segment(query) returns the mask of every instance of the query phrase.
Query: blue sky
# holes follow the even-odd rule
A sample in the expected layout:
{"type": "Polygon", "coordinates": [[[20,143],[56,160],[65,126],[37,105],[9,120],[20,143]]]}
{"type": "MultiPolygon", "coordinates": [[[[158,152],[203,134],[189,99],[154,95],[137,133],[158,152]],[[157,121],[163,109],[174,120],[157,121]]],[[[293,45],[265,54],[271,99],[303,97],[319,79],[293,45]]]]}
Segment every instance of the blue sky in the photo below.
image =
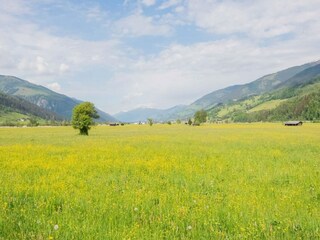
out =
{"type": "Polygon", "coordinates": [[[168,108],[178,104],[188,104],[207,93],[230,85],[250,82],[263,75],[289,67],[320,59],[320,19],[318,15],[320,11],[320,0],[241,0],[93,0],[89,1],[79,0],[4,0],[0,7],[0,74],[13,75],[50,88],[56,91],[78,99],[92,101],[96,106],[109,113],[115,113],[141,107],[168,108]]]}

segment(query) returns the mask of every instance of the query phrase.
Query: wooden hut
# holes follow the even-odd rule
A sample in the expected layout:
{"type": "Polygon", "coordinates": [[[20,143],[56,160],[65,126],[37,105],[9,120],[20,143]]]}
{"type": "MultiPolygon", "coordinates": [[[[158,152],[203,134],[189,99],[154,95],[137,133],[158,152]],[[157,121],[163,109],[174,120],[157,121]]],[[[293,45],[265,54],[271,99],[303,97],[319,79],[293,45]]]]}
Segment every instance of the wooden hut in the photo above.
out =
{"type": "Polygon", "coordinates": [[[286,126],[302,126],[303,122],[301,121],[288,121],[283,124],[286,126]]]}

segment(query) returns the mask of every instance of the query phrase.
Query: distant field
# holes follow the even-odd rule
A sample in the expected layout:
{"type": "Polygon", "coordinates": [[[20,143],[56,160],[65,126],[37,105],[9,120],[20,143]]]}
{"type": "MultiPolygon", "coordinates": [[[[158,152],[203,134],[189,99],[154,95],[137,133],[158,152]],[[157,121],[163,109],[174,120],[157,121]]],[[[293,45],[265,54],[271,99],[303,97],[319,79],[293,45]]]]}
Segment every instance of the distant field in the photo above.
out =
{"type": "Polygon", "coordinates": [[[289,100],[287,99],[276,99],[278,100],[273,100],[265,102],[249,110],[248,112],[253,112],[257,111],[273,109],[280,105],[283,102],[289,100]]]}
{"type": "Polygon", "coordinates": [[[194,127],[182,125],[172,125],[101,127],[93,127],[89,137],[80,136],[70,127],[26,128],[0,128],[0,239],[228,239],[320,239],[320,124],[306,124],[301,127],[285,127],[280,124],[223,124],[194,127]]]}
{"type": "Polygon", "coordinates": [[[218,113],[218,117],[223,117],[228,114],[234,111],[238,110],[242,110],[246,107],[239,104],[234,104],[236,105],[228,106],[224,106],[218,113]]]}
{"type": "MultiPolygon", "coordinates": [[[[6,126],[9,124],[13,124],[16,126],[26,126],[31,123],[30,122],[28,119],[32,118],[32,116],[23,114],[16,112],[0,112],[0,126],[6,126]],[[19,120],[21,119],[26,119],[23,121],[19,120]]],[[[45,124],[46,120],[38,118],[36,118],[37,122],[41,124],[45,124]]]]}
{"type": "Polygon", "coordinates": [[[232,113],[234,111],[241,110],[246,111],[248,105],[249,106],[250,106],[258,104],[255,102],[259,101],[259,97],[256,96],[249,99],[243,101],[239,103],[235,103],[229,106],[230,105],[223,106],[219,112],[218,113],[218,117],[223,117],[228,114],[232,113]]]}
{"type": "Polygon", "coordinates": [[[15,112],[9,112],[7,113],[1,112],[0,119],[0,124],[2,124],[8,121],[12,121],[17,122],[17,120],[22,118],[26,118],[29,116],[15,112]]]}

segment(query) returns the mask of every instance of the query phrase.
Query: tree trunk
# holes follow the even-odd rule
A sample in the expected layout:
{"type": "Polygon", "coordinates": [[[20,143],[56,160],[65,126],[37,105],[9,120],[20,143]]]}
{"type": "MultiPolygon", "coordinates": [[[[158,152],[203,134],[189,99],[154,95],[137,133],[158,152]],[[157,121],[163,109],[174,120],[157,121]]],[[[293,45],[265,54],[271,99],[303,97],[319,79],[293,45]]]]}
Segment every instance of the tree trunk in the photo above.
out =
{"type": "Polygon", "coordinates": [[[84,127],[80,129],[80,135],[88,135],[88,129],[85,127],[84,127]]]}

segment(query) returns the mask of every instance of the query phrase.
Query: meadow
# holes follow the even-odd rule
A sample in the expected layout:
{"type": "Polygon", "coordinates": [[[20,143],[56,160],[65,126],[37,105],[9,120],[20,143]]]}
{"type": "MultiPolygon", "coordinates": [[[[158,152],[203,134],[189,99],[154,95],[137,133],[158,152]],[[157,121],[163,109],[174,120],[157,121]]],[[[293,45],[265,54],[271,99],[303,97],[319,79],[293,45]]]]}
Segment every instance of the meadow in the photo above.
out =
{"type": "Polygon", "coordinates": [[[69,127],[0,128],[0,239],[320,239],[320,124],[306,124],[301,127],[284,127],[280,122],[271,124],[215,124],[193,127],[182,125],[167,125],[141,126],[133,125],[113,127],[105,126],[94,127],[90,132],[88,137],[78,135],[77,131],[69,127]]]}

